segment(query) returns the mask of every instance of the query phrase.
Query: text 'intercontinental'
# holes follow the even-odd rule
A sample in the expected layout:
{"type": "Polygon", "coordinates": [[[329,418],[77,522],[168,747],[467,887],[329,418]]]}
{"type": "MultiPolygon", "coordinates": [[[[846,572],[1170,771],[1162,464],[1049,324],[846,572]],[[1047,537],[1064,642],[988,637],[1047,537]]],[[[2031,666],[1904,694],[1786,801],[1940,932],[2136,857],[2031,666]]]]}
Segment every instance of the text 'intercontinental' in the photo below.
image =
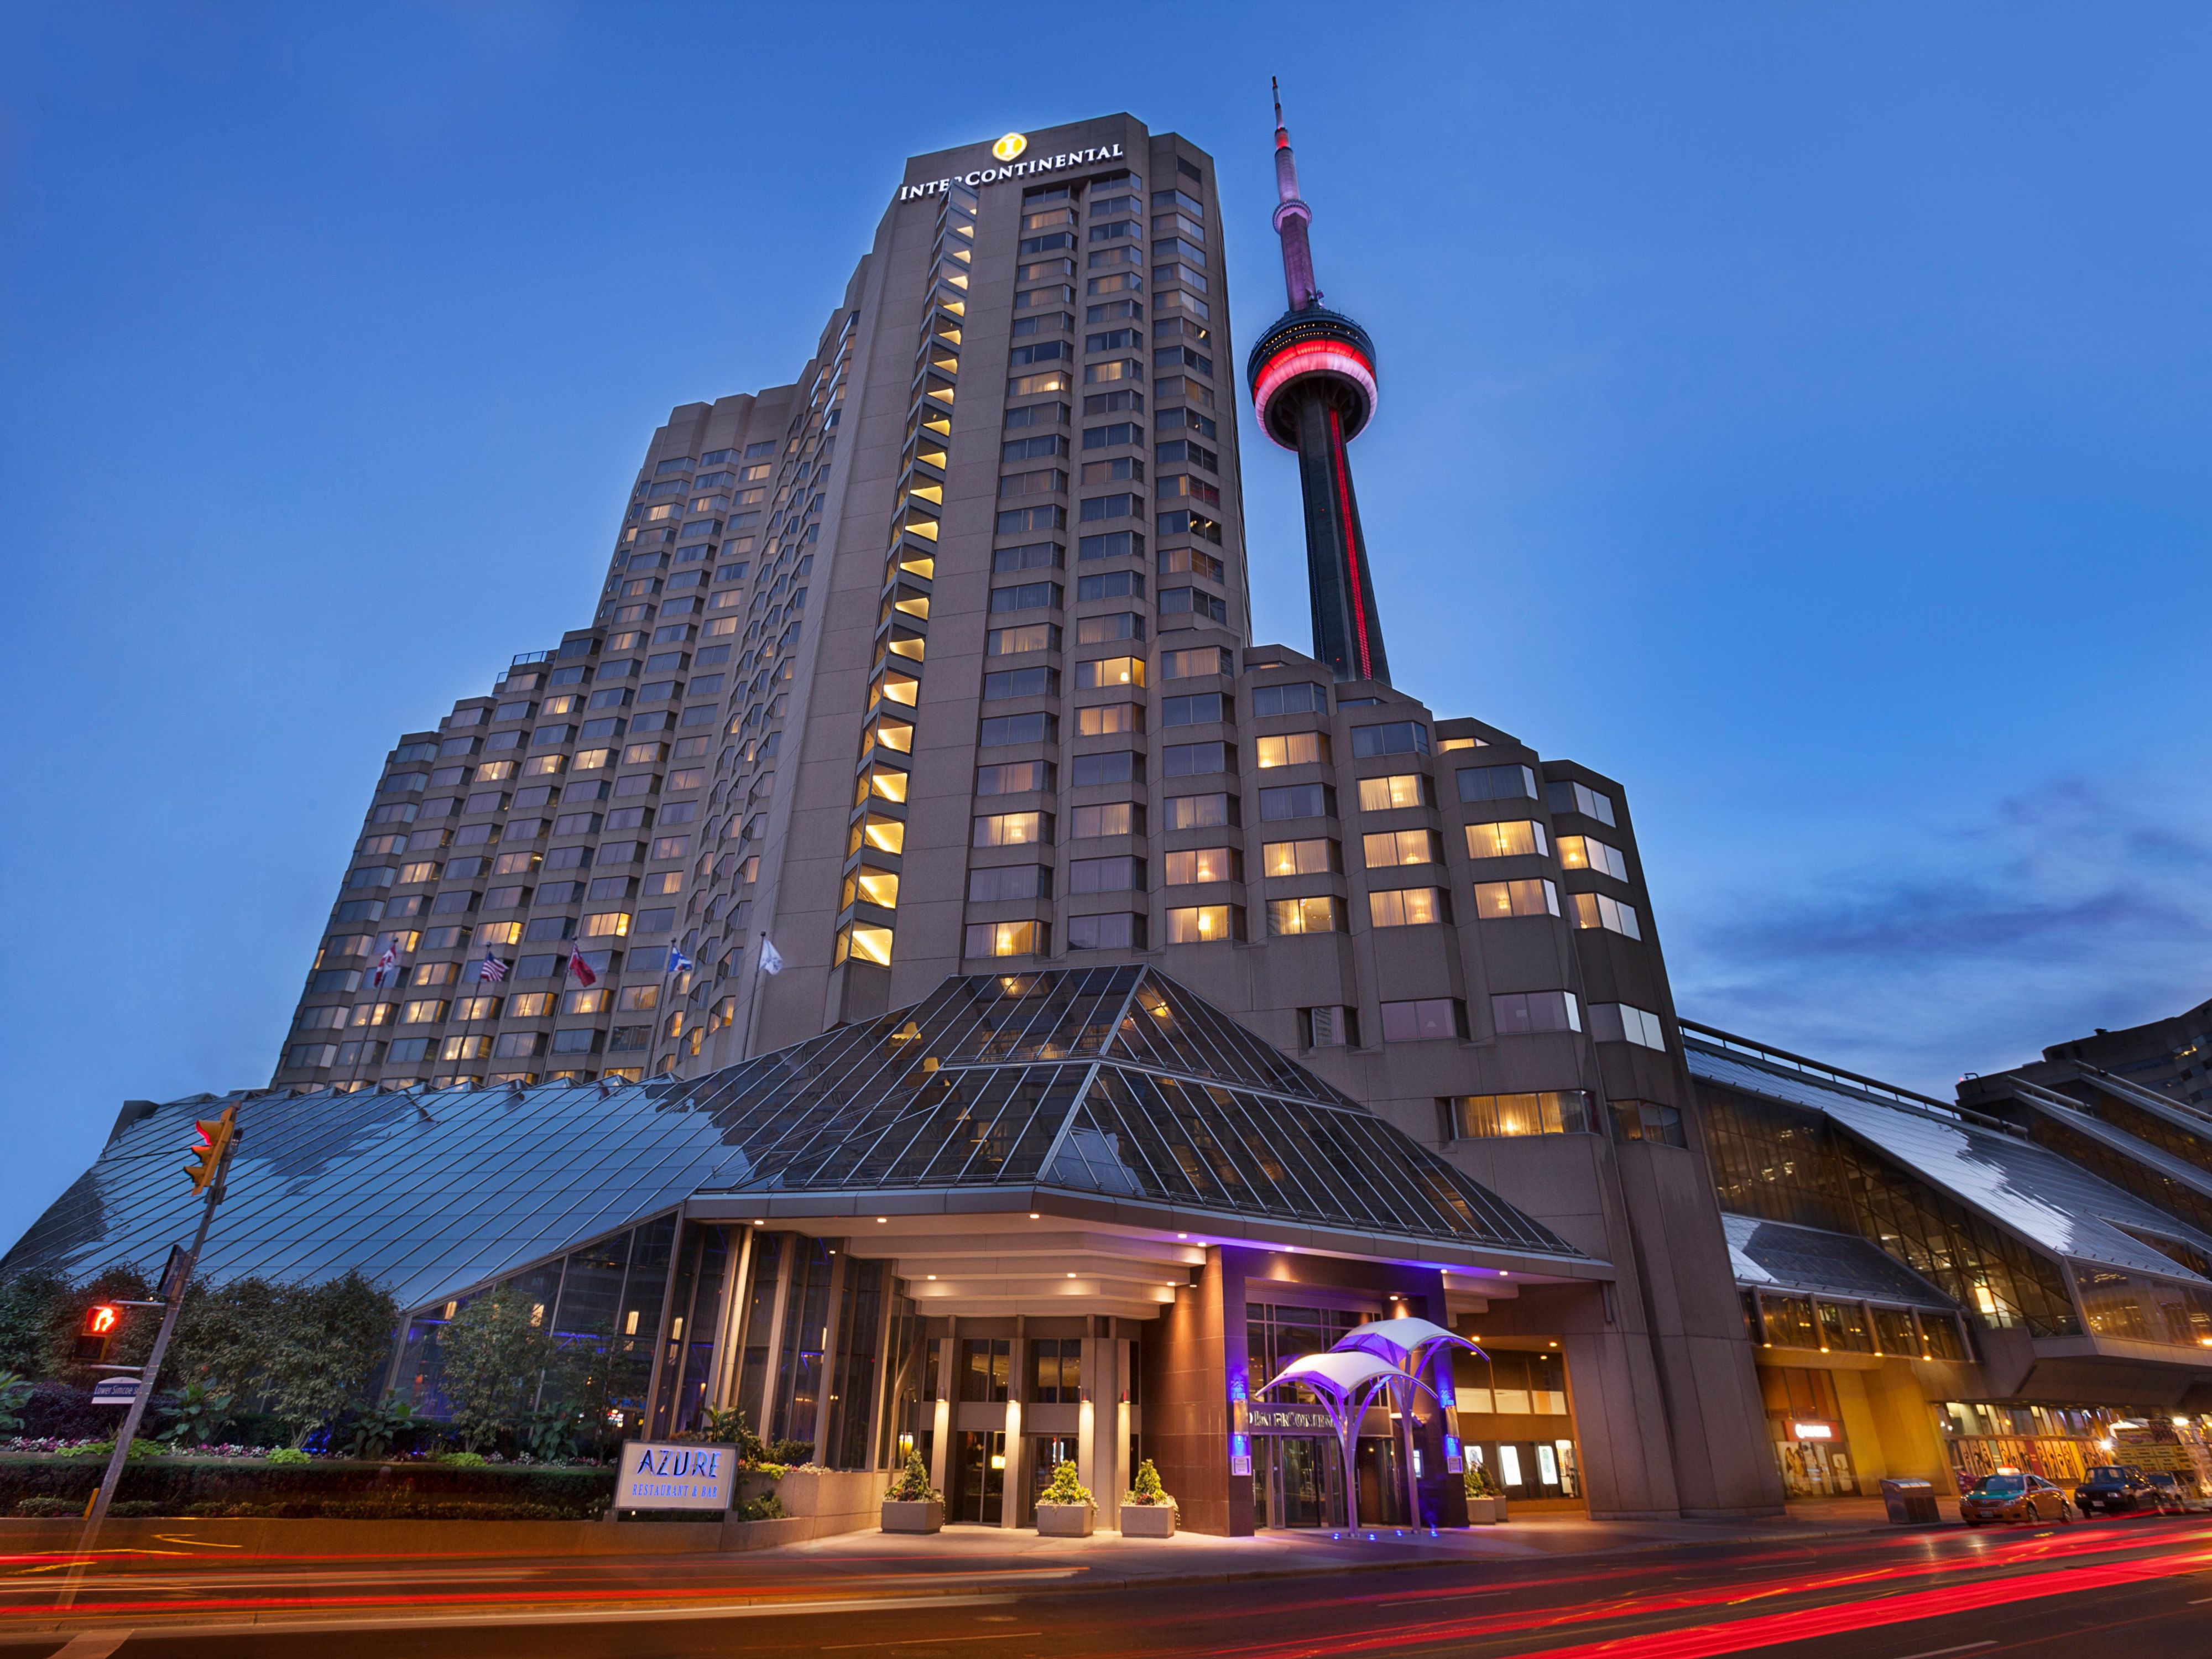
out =
{"type": "Polygon", "coordinates": [[[902,185],[896,199],[901,202],[941,192],[957,182],[972,188],[1016,178],[1050,173],[1066,167],[1085,166],[1123,158],[1123,145],[1117,143],[1040,157],[1007,166],[984,167],[963,174],[916,185],[902,185]]]}

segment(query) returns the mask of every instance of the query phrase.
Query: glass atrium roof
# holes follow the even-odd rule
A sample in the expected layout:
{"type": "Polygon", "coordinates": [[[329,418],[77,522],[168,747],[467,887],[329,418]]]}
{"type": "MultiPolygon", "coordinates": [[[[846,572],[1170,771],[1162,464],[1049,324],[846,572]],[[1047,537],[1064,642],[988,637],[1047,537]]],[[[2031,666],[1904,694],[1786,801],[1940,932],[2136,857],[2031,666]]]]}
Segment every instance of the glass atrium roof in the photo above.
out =
{"type": "Polygon", "coordinates": [[[1794,1069],[1711,1048],[1691,1038],[1684,1049],[1693,1078],[1816,1110],[1970,1207],[2053,1255],[2082,1261],[2200,1284],[2200,1277],[2131,1235],[2130,1229],[2177,1240],[2200,1254],[2212,1255],[2212,1237],[2042,1146],[1995,1129],[1913,1109],[1794,1069]]]}
{"type": "Polygon", "coordinates": [[[356,1268],[391,1287],[404,1307],[422,1307],[703,1194],[1057,1189],[1129,1203],[1595,1265],[1561,1238],[1179,986],[1147,969],[1119,967],[948,980],[923,1003],[686,1081],[627,1086],[198,1097],[162,1105],[119,1128],[96,1161],[0,1261],[0,1275],[40,1267],[82,1279],[118,1261],[156,1272],[173,1243],[189,1240],[199,1203],[182,1174],[193,1121],[238,1097],[242,1138],[204,1261],[211,1276],[317,1281],[356,1268]]]}
{"type": "Polygon", "coordinates": [[[1954,1311],[1957,1304],[1947,1295],[1869,1241],[1849,1235],[1724,1212],[1722,1220],[1737,1285],[1771,1292],[1808,1293],[1834,1298],[1954,1311]]]}

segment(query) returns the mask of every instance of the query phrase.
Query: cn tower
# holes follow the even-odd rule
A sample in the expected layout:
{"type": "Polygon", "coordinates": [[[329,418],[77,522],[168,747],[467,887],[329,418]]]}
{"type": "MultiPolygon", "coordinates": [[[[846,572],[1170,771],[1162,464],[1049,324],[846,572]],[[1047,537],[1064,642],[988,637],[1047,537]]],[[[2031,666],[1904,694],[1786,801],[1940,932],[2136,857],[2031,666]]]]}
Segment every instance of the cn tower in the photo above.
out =
{"type": "Polygon", "coordinates": [[[1316,659],[1329,666],[1339,681],[1390,682],[1381,625],[1346,447],[1370,419],[1377,397],[1374,347],[1365,330],[1347,316],[1321,306],[1309,240],[1310,208],[1299,195],[1294,156],[1282,117],[1278,87],[1275,101],[1275,159],[1279,199],[1273,221],[1280,239],[1289,309],[1259,339],[1248,358],[1248,377],[1258,423],[1270,439],[1299,456],[1304,514],[1316,659]]]}

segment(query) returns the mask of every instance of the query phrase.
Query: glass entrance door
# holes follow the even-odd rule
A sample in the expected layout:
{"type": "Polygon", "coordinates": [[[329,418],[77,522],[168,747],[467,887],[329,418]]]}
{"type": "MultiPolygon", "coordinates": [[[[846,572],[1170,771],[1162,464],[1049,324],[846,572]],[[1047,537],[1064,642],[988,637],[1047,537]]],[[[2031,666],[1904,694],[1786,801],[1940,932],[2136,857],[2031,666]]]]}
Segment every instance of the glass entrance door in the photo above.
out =
{"type": "Polygon", "coordinates": [[[1336,1449],[1327,1438],[1268,1436],[1255,1437],[1263,1478],[1266,1527],[1286,1528],[1324,1528],[1341,1523],[1343,1514],[1340,1461],[1336,1449]]]}
{"type": "Polygon", "coordinates": [[[1003,1431],[961,1431],[957,1437],[952,1471],[954,1485],[948,1506],[948,1519],[957,1522],[988,1525],[1001,1524],[1005,1468],[1006,1437],[1003,1431]]]}

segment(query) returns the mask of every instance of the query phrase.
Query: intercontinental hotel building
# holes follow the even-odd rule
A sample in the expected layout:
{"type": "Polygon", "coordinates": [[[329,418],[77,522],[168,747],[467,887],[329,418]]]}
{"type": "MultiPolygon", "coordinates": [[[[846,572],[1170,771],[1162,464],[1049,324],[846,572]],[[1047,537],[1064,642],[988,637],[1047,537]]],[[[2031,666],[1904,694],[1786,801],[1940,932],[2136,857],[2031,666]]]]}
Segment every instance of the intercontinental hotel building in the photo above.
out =
{"type": "MultiPolygon", "coordinates": [[[[1346,1496],[1312,1412],[1263,1389],[1282,1364],[1377,1316],[1419,1316],[1472,1338],[1403,1419],[1376,1411],[1355,1459],[1362,1520],[1462,1524],[1462,1467],[1479,1462],[1521,1504],[1607,1516],[1732,1516],[1896,1471],[1944,1480],[2010,1432],[2086,1445],[2122,1407],[2177,1408],[2203,1384],[2191,1298],[2212,1296],[2212,1173],[2125,1182],[2116,1107],[2079,1074],[1959,1109],[1678,1021],[1623,785],[1391,679],[1382,622],[1413,584],[1377,589],[1358,514],[1352,451],[1382,396],[1376,344],[1320,295],[1288,134],[1274,135],[1284,313],[1236,334],[1214,158],[1122,114],[915,158],[792,382],[678,407],[648,442],[587,618],[392,747],[370,797],[270,1088],[242,1096],[246,1143],[208,1261],[214,1273],[309,1279],[359,1267],[400,1297],[388,1384],[437,1412],[439,1333],[471,1296],[517,1285],[566,1338],[605,1348],[633,1432],[682,1433],[719,1405],[835,1468],[884,1472],[920,1450],[960,1522],[1021,1527],[1056,1462],[1075,1460],[1110,1527],[1136,1458],[1152,1457],[1194,1530],[1331,1524],[1346,1496]],[[1246,545],[1238,400],[1265,442],[1297,454],[1314,636],[1304,649],[1252,638],[1250,582],[1291,580],[1296,551],[1246,545]],[[2105,1146],[2104,1188],[2006,1212],[1958,1184],[1976,1158],[2054,1182],[2060,1130],[2105,1146]],[[2098,1323],[2087,1263],[2142,1285],[2142,1331],[2098,1323]],[[2103,1222],[2033,1237],[2067,1202],[2103,1222]],[[2203,1185],[2205,1231],[2171,1194],[2203,1185]]],[[[163,1252],[184,1203],[164,1182],[172,1144],[201,1101],[128,1104],[102,1157],[0,1265],[87,1271],[163,1252]]]]}

